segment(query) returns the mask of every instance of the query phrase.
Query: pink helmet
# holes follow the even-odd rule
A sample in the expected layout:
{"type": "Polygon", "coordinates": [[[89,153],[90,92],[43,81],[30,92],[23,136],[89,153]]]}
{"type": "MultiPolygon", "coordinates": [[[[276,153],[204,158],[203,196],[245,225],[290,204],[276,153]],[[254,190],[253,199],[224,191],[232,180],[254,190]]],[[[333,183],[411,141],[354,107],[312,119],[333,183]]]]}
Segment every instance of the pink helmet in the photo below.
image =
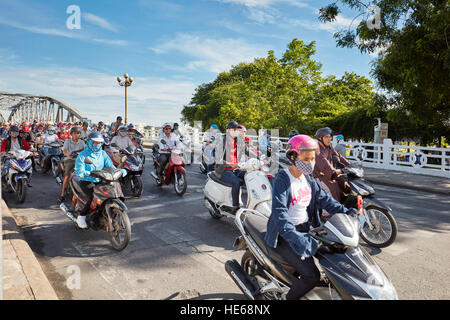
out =
{"type": "Polygon", "coordinates": [[[247,131],[245,126],[241,125],[239,125],[239,129],[244,132],[246,132],[247,131]]]}
{"type": "Polygon", "coordinates": [[[288,141],[287,151],[286,153],[288,160],[294,151],[297,155],[298,154],[302,151],[310,151],[314,150],[317,151],[319,147],[318,148],[318,143],[314,139],[309,136],[305,135],[297,135],[293,137],[288,141]]]}

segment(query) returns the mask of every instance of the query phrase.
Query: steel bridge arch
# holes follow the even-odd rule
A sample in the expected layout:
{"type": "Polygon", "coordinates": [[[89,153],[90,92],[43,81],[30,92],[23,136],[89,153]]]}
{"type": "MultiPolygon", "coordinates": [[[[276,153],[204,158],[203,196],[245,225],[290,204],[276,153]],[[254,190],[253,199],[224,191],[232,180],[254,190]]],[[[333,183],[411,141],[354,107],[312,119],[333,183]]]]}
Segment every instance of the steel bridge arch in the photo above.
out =
{"type": "Polygon", "coordinates": [[[23,121],[27,121],[31,122],[35,120],[39,122],[70,122],[86,120],[86,116],[82,114],[79,110],[60,100],[47,96],[24,94],[16,94],[4,92],[0,92],[0,108],[4,110],[9,110],[10,112],[7,120],[8,122],[19,123],[23,121]]]}

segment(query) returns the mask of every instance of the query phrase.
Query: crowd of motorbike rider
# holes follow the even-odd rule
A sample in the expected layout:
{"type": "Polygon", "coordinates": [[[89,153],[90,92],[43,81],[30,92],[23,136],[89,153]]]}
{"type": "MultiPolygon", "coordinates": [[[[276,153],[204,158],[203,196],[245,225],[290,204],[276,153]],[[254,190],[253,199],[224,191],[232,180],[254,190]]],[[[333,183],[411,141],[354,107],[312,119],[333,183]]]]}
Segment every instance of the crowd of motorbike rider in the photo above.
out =
{"type": "MultiPolygon", "coordinates": [[[[35,121],[31,122],[25,121],[19,124],[15,123],[3,123],[0,129],[1,148],[0,153],[2,157],[2,178],[9,171],[9,160],[5,156],[9,151],[24,150],[33,152],[33,168],[35,168],[35,162],[39,162],[44,175],[49,169],[48,161],[50,145],[55,144],[59,146],[64,157],[64,178],[58,203],[65,202],[65,193],[70,175],[74,170],[81,180],[93,182],[88,175],[85,163],[78,163],[81,157],[73,157],[74,153],[91,157],[97,162],[99,170],[105,166],[114,166],[113,162],[118,164],[119,170],[121,167],[119,151],[128,147],[133,148],[139,143],[143,135],[135,129],[134,124],[123,125],[122,117],[118,116],[115,122],[108,126],[102,121],[90,124],[88,121],[48,123],[35,121]],[[111,157],[103,151],[99,153],[98,148],[104,149],[106,139],[117,146],[111,149],[111,157]]],[[[81,181],[81,185],[90,199],[92,195],[92,186],[81,181]]],[[[85,228],[85,207],[80,215],[79,227],[85,228]]],[[[31,176],[27,183],[28,187],[32,187],[31,176]]]]}

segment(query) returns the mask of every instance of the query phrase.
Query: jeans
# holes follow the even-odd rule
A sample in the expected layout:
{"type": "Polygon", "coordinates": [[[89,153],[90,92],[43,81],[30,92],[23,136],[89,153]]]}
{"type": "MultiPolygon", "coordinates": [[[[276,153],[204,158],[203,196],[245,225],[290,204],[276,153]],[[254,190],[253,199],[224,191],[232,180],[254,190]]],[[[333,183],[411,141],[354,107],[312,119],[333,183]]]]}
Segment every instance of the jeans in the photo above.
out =
{"type": "Polygon", "coordinates": [[[166,165],[170,158],[171,154],[167,153],[161,153],[159,157],[159,161],[160,165],[157,173],[159,176],[162,175],[163,172],[166,166],[166,165]]]}
{"type": "Polygon", "coordinates": [[[235,170],[233,171],[228,169],[223,172],[222,178],[221,180],[226,183],[228,183],[232,185],[232,198],[233,206],[235,207],[239,207],[239,200],[240,188],[242,179],[244,179],[246,172],[245,170],[235,170]]]}
{"type": "MultiPolygon", "coordinates": [[[[294,281],[286,297],[287,300],[297,300],[299,299],[315,287],[320,282],[320,273],[314,262],[313,257],[305,258],[305,260],[301,260],[299,256],[292,249],[287,241],[280,236],[278,240],[277,251],[300,275],[300,279],[294,281]]],[[[310,229],[308,223],[297,226],[297,231],[302,232],[306,232],[310,229]]]]}
{"type": "Polygon", "coordinates": [[[92,202],[94,194],[93,193],[95,184],[93,182],[87,181],[80,181],[79,184],[84,193],[87,195],[87,201],[85,205],[81,211],[79,213],[80,216],[85,216],[88,214],[91,202],[92,202]]]}

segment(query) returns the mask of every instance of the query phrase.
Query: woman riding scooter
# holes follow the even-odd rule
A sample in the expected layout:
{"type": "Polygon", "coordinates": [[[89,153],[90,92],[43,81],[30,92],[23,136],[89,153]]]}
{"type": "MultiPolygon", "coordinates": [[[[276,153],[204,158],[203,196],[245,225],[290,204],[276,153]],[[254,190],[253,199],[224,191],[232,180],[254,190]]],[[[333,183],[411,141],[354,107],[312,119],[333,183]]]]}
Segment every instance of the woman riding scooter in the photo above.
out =
{"type": "MultiPolygon", "coordinates": [[[[90,177],[91,172],[95,170],[101,170],[104,168],[115,167],[112,161],[105,151],[101,149],[104,141],[102,134],[95,132],[91,132],[88,137],[89,139],[83,151],[78,156],[75,163],[75,172],[80,181],[79,185],[88,198],[85,205],[78,214],[77,223],[80,228],[84,229],[88,228],[86,221],[86,216],[88,213],[93,196],[93,192],[94,184],[100,182],[101,179],[90,177]],[[92,159],[93,165],[84,163],[86,158],[92,159]]],[[[126,170],[122,169],[122,176],[127,175],[126,170]]]]}
{"type": "Polygon", "coordinates": [[[301,278],[294,282],[285,299],[297,300],[314,288],[320,282],[320,273],[313,260],[313,256],[318,249],[318,242],[308,234],[310,227],[318,227],[320,223],[318,207],[324,208],[331,214],[340,213],[353,214],[355,209],[347,209],[322,190],[315,180],[311,175],[313,171],[318,147],[317,142],[309,136],[303,135],[296,135],[288,141],[287,157],[291,163],[291,168],[280,170],[273,183],[272,200],[272,212],[267,224],[267,230],[264,241],[272,248],[277,248],[277,252],[298,272],[301,278]]]}

